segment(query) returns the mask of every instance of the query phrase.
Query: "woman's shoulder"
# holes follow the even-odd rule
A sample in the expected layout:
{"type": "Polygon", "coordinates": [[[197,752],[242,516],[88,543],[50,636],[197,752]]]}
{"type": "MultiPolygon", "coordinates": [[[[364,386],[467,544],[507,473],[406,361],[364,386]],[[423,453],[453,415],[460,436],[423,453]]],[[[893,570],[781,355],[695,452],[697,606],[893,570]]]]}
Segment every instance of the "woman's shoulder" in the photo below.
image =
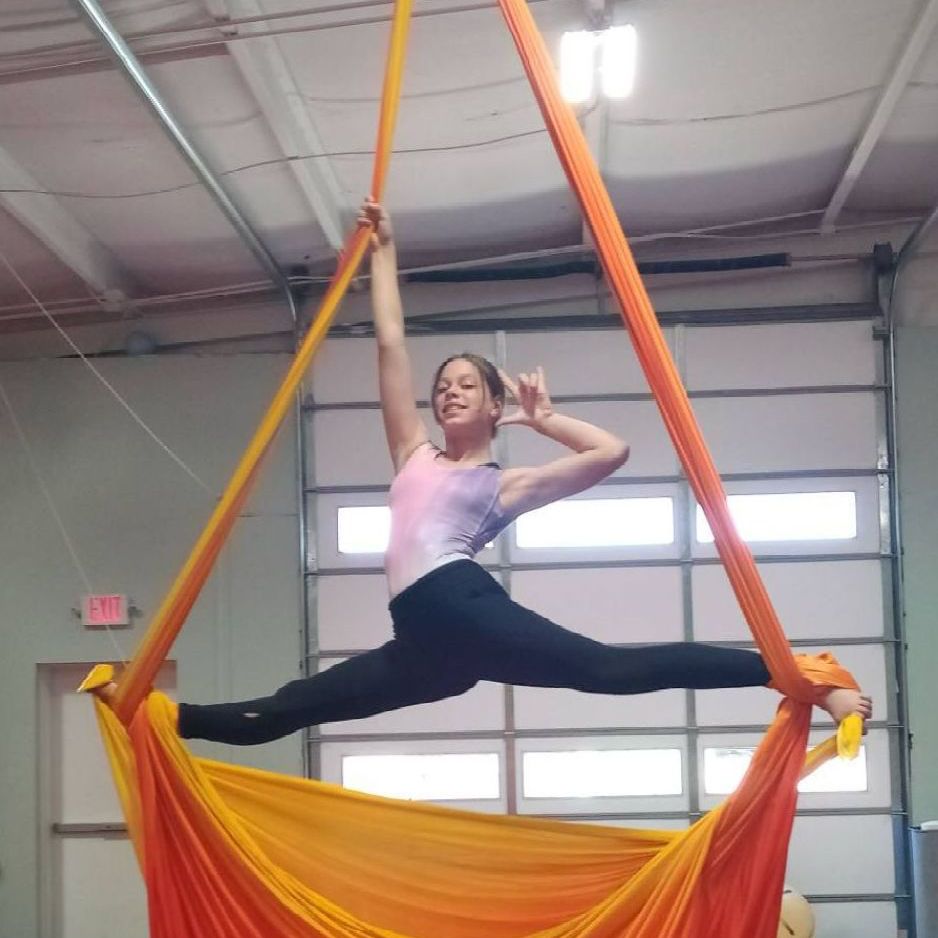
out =
{"type": "Polygon", "coordinates": [[[420,461],[434,460],[441,451],[431,440],[425,440],[418,443],[409,453],[405,454],[401,462],[396,471],[396,476],[400,476],[403,471],[408,467],[420,461]]]}

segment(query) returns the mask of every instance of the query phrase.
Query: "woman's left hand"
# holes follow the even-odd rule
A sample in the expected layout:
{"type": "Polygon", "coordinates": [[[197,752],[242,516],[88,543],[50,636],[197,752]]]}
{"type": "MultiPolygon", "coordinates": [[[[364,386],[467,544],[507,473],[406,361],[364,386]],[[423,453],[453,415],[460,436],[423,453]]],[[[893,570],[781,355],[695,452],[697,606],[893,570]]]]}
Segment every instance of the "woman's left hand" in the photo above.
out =
{"type": "Polygon", "coordinates": [[[553,408],[547,388],[543,368],[538,366],[536,372],[531,374],[521,373],[516,384],[503,370],[498,371],[507,390],[518,406],[512,413],[503,415],[496,423],[498,427],[516,424],[537,428],[541,423],[553,414],[553,408]]]}

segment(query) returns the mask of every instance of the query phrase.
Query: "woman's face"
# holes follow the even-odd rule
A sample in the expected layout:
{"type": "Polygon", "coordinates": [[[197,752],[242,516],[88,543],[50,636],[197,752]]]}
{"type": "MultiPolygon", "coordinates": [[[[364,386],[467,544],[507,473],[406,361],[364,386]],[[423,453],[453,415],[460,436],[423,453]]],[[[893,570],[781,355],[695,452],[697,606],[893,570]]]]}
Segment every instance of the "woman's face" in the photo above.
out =
{"type": "Polygon", "coordinates": [[[446,432],[462,432],[478,427],[484,427],[486,435],[490,437],[493,421],[500,415],[500,407],[491,397],[484,381],[475,365],[464,359],[455,359],[446,365],[440,374],[434,389],[433,408],[437,421],[446,432]]]}

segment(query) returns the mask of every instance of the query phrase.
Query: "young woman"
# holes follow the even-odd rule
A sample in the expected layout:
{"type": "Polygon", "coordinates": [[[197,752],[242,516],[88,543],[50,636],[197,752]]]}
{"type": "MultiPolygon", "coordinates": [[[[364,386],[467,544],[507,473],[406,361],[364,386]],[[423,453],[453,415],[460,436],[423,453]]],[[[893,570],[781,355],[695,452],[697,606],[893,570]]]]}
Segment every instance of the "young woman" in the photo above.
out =
{"type": "MultiPolygon", "coordinates": [[[[396,255],[389,218],[380,206],[366,199],[359,222],[372,227],[372,291],[382,411],[395,477],[390,491],[391,535],[385,560],[394,638],[381,647],[354,657],[313,676],[288,683],[269,697],[207,706],[180,704],[179,735],[247,745],[273,740],[307,726],[352,719],[462,694],[481,680],[609,694],[638,694],[668,688],[713,688],[764,685],[771,679],[760,656],[753,652],[688,643],[622,648],[605,645],[570,631],[517,604],[472,557],[520,514],[589,488],[619,468],[630,455],[626,443],[605,430],[554,411],[541,368],[514,381],[474,354],[458,354],[441,363],[431,388],[432,411],[446,441],[443,450],[432,444],[417,408],[398,289],[396,255]],[[571,453],[539,467],[502,469],[492,461],[492,439],[498,427],[523,426],[567,446],[571,453]],[[505,388],[518,406],[505,413],[505,388]]],[[[854,691],[837,689],[827,695],[824,706],[837,721],[853,712],[870,717],[871,701],[854,691]]]]}

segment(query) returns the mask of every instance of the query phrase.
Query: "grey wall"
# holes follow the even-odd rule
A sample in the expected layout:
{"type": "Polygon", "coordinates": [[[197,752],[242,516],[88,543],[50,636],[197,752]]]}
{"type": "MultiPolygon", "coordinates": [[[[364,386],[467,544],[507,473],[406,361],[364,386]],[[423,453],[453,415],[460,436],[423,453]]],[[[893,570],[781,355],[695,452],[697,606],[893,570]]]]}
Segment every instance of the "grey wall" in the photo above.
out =
{"type": "MultiPolygon", "coordinates": [[[[172,580],[213,506],[213,497],[198,487],[130,418],[79,361],[63,360],[0,364],[0,378],[32,446],[39,467],[96,592],[127,592],[148,617],[172,580]]],[[[37,842],[41,836],[37,798],[37,667],[40,663],[112,660],[116,653],[106,633],[85,631],[71,613],[83,588],[4,407],[0,406],[0,703],[4,726],[0,743],[0,934],[11,937],[37,935],[37,842]]],[[[179,698],[205,701],[262,695],[298,673],[299,647],[297,516],[294,488],[294,443],[289,425],[280,437],[256,492],[170,656],[177,661],[179,698]]],[[[162,439],[215,491],[220,491],[289,362],[285,355],[243,355],[235,357],[181,356],[98,361],[98,366],[162,439]]],[[[198,746],[198,752],[286,772],[302,771],[298,736],[274,745],[234,752],[224,747],[198,746]]],[[[124,655],[130,655],[143,632],[141,626],[116,633],[124,655]]]]}
{"type": "Polygon", "coordinates": [[[905,327],[898,329],[897,356],[899,479],[904,546],[906,628],[908,644],[910,727],[914,735],[912,754],[912,800],[913,822],[938,818],[938,707],[938,509],[938,327],[905,327]]]}

